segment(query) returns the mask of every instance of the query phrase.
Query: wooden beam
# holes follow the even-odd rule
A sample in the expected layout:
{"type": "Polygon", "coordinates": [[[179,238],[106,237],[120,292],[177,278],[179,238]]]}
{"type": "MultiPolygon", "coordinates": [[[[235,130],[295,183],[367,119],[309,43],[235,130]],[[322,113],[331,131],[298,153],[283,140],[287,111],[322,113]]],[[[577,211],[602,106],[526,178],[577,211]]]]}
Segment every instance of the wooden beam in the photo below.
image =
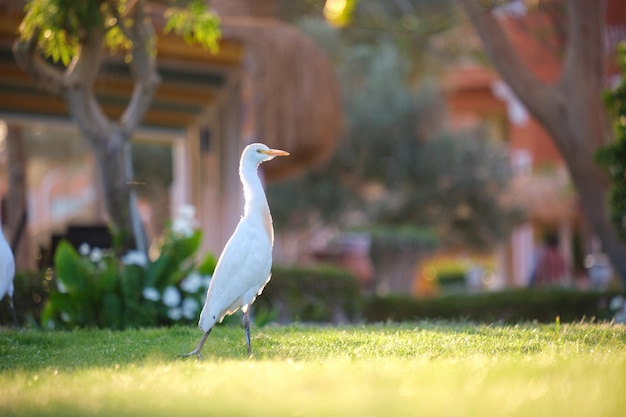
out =
{"type": "MultiPolygon", "coordinates": [[[[60,98],[51,96],[47,94],[25,93],[11,93],[0,90],[0,112],[24,114],[33,114],[60,117],[69,117],[64,101],[60,98]]],[[[197,116],[196,112],[178,111],[174,109],[163,109],[154,105],[149,110],[142,124],[148,126],[154,126],[176,128],[184,128],[193,122],[197,116]]],[[[125,109],[125,105],[120,105],[105,103],[101,106],[106,115],[111,118],[118,118],[125,109]]]]}

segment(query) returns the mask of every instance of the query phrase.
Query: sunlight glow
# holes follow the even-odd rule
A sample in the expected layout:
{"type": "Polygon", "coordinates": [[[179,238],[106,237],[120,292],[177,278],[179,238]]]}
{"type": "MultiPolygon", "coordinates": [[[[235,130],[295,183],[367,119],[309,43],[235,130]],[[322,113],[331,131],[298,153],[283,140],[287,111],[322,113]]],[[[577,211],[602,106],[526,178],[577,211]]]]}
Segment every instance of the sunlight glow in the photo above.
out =
{"type": "Polygon", "coordinates": [[[352,13],[356,5],[356,0],[327,0],[325,4],[323,12],[326,20],[329,24],[338,27],[343,27],[349,23],[352,13]]]}

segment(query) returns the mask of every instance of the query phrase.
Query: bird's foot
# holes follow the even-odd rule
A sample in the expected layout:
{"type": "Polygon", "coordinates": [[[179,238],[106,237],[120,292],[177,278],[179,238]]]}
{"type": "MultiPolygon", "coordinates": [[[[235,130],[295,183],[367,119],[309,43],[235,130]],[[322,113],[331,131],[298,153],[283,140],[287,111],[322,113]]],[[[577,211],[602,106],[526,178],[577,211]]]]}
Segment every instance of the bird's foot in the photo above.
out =
{"type": "Polygon", "coordinates": [[[185,354],[181,354],[176,356],[176,358],[185,358],[196,355],[198,359],[202,359],[203,358],[199,350],[195,349],[194,350],[185,354]]]}
{"type": "Polygon", "coordinates": [[[194,350],[188,353],[176,356],[178,357],[176,358],[184,358],[195,355],[199,358],[197,359],[202,359],[200,352],[207,338],[211,332],[212,329],[209,329],[209,330],[205,332],[200,341],[194,350]]]}

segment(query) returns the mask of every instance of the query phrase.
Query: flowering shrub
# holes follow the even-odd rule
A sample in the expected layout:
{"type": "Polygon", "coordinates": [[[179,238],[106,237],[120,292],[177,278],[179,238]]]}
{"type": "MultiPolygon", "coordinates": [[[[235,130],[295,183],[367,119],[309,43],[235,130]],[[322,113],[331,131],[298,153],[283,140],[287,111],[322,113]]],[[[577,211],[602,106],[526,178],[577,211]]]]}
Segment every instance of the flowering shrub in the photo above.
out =
{"type": "Polygon", "coordinates": [[[51,289],[48,302],[42,314],[42,324],[49,328],[99,327],[112,329],[169,325],[175,323],[196,323],[204,300],[209,281],[215,267],[216,259],[210,253],[198,265],[194,260],[201,241],[201,231],[189,227],[189,222],[183,225],[180,218],[173,222],[163,241],[159,256],[152,262],[141,252],[130,252],[119,258],[113,250],[102,250],[98,248],[89,248],[85,243],[77,250],[65,240],[60,243],[55,254],[54,267],[57,280],[57,289],[51,289]]]}

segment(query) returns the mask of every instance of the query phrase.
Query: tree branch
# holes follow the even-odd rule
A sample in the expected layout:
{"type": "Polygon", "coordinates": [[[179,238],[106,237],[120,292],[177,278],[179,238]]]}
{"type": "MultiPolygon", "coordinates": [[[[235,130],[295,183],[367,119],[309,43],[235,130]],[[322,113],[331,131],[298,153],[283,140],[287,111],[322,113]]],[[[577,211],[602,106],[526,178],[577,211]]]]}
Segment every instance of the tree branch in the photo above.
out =
{"type": "Polygon", "coordinates": [[[67,88],[63,71],[45,61],[39,54],[37,42],[40,33],[40,29],[35,29],[33,36],[26,40],[16,40],[13,45],[13,54],[19,67],[29,74],[45,89],[50,93],[58,96],[64,94],[67,88]]]}
{"type": "Polygon", "coordinates": [[[579,0],[575,7],[574,0],[569,0],[567,10],[567,20],[570,30],[568,34],[570,38],[566,46],[565,52],[562,83],[569,86],[576,85],[577,80],[582,80],[592,85],[596,91],[601,91],[604,87],[605,67],[604,32],[605,2],[598,0],[579,0]]]}
{"type": "Polygon", "coordinates": [[[577,146],[586,148],[589,154],[593,154],[598,147],[609,143],[612,139],[612,130],[602,100],[602,93],[605,87],[605,46],[604,42],[605,26],[605,1],[578,0],[569,0],[567,4],[567,20],[569,28],[569,41],[566,48],[562,78],[559,83],[559,87],[568,102],[568,117],[573,120],[588,119],[587,130],[578,135],[577,146]]]}
{"type": "Polygon", "coordinates": [[[106,133],[110,128],[110,121],[101,108],[95,96],[94,85],[102,63],[103,55],[103,42],[104,36],[102,28],[95,28],[90,32],[90,36],[81,43],[78,53],[73,59],[66,72],[66,83],[68,87],[66,94],[66,99],[69,110],[80,127],[85,133],[88,140],[93,141],[106,138],[106,133]]]}
{"type": "Polygon", "coordinates": [[[97,77],[102,63],[103,55],[103,50],[104,34],[102,28],[92,28],[89,35],[80,45],[79,51],[68,67],[66,76],[69,87],[79,85],[92,91],[92,87],[97,77]]]}
{"type": "MultiPolygon", "coordinates": [[[[138,127],[148,110],[157,87],[160,82],[160,78],[157,72],[154,50],[155,34],[152,24],[146,17],[144,11],[144,1],[139,0],[135,6],[133,15],[134,25],[123,29],[132,42],[132,59],[129,65],[135,82],[131,99],[120,120],[124,132],[131,132],[138,127]]],[[[117,23],[124,25],[123,20],[117,23]]]]}
{"type": "Polygon", "coordinates": [[[117,8],[117,2],[113,0],[108,0],[107,3],[112,15],[117,20],[117,24],[124,35],[130,39],[131,37],[130,31],[126,24],[124,20],[128,15],[134,12],[136,4],[136,1],[133,1],[132,4],[127,4],[127,8],[128,7],[123,16],[122,16],[117,8]]]}
{"type": "Polygon", "coordinates": [[[491,10],[480,5],[478,0],[458,0],[460,4],[470,19],[482,42],[491,61],[503,79],[535,118],[548,127],[555,120],[545,115],[552,115],[565,104],[563,96],[555,86],[544,83],[533,74],[523,63],[491,10]]]}

